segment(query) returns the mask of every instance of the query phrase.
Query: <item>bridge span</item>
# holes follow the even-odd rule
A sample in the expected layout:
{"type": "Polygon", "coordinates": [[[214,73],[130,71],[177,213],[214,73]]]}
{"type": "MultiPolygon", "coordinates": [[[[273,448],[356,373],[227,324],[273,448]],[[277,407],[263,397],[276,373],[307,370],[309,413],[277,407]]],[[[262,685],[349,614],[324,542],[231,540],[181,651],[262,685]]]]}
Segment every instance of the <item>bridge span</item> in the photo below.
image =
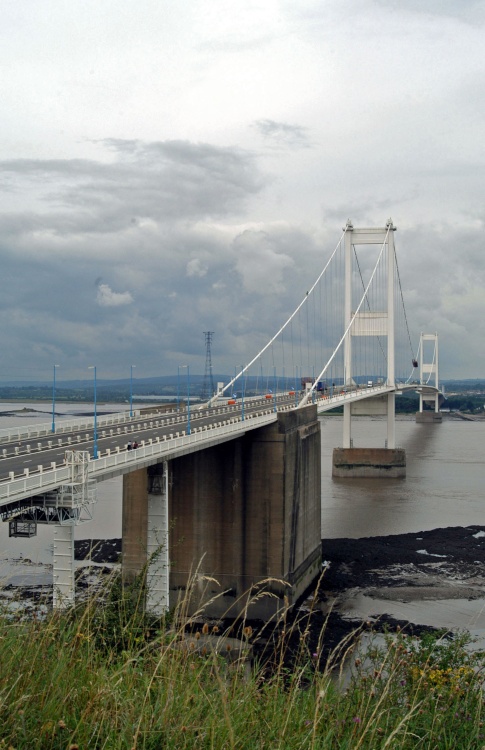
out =
{"type": "MultiPolygon", "coordinates": [[[[166,461],[234,439],[249,431],[276,422],[280,412],[297,409],[294,396],[286,394],[272,394],[270,407],[267,400],[258,398],[246,399],[243,412],[241,403],[204,408],[192,412],[191,430],[189,435],[186,410],[131,417],[126,413],[112,414],[98,422],[98,459],[92,460],[94,433],[94,418],[59,424],[54,438],[49,425],[32,425],[0,431],[0,514],[4,520],[11,515],[15,515],[14,503],[37,495],[54,491],[70,481],[70,473],[66,452],[84,452],[88,454],[87,473],[90,480],[103,481],[161,461],[166,461]],[[133,440],[133,435],[137,436],[139,448],[127,451],[127,442],[133,440]]],[[[389,393],[412,391],[427,397],[434,397],[436,388],[418,384],[382,384],[370,387],[337,387],[334,393],[314,396],[317,413],[321,414],[347,404],[378,400],[389,393]]]]}
{"type": "Polygon", "coordinates": [[[333,476],[405,476],[405,454],[395,446],[395,394],[411,390],[420,394],[417,421],[439,421],[437,334],[422,334],[417,354],[410,352],[411,373],[396,372],[397,324],[397,265],[392,221],[383,228],[356,230],[349,221],[333,255],[296,310],[263,349],[200,409],[189,406],[167,414],[115,415],[58,424],[53,434],[48,424],[0,433],[0,515],[14,536],[30,536],[39,522],[54,525],[54,607],[70,606],[74,601],[74,525],[92,517],[97,482],[116,476],[123,476],[123,577],[126,582],[146,571],[146,607],[156,615],[167,611],[180,595],[186,597],[186,612],[195,614],[205,602],[212,616],[270,617],[299,598],[320,572],[320,414],[343,406],[343,447],[334,449],[333,476]],[[352,437],[352,416],[363,413],[386,415],[387,434],[381,450],[355,446],[352,437]],[[357,245],[381,245],[376,265],[366,284],[355,251],[357,245]],[[329,265],[341,247],[343,254],[344,282],[329,274],[329,265]],[[307,364],[288,367],[289,354],[304,357],[303,341],[307,341],[307,364]],[[319,368],[309,363],[312,337],[321,339],[310,356],[321,357],[319,368]],[[335,327],[336,311],[341,303],[343,328],[335,327]],[[356,298],[353,283],[355,278],[363,286],[356,298]],[[283,353],[280,373],[275,365],[278,352],[283,353]],[[126,448],[134,438],[139,445],[133,451],[126,448]],[[250,395],[252,390],[264,388],[263,395],[250,395]],[[331,295],[342,290],[342,298],[333,299],[331,295]],[[318,282],[328,285],[318,292],[318,282]]]}

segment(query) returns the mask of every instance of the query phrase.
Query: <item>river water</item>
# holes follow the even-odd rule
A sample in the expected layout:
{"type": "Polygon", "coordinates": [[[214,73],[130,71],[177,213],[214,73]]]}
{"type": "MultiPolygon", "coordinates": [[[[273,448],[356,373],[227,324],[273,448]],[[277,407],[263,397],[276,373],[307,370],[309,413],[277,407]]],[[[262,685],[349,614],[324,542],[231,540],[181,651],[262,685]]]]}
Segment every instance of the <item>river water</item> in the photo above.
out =
{"type": "MultiPolygon", "coordinates": [[[[322,452],[322,538],[358,538],[416,532],[452,526],[485,525],[485,455],[483,449],[485,438],[485,421],[468,422],[445,417],[439,425],[416,424],[413,416],[396,417],[396,444],[406,450],[407,474],[405,479],[331,479],[332,449],[342,444],[342,417],[323,416],[321,420],[322,452]]],[[[52,552],[53,528],[39,525],[37,536],[31,539],[8,539],[8,523],[0,523],[0,576],[19,584],[21,575],[31,575],[12,562],[27,558],[40,565],[36,575],[48,579],[52,552]]],[[[400,618],[448,627],[466,627],[473,622],[474,628],[485,631],[485,614],[481,611],[483,602],[472,604],[458,600],[451,604],[435,602],[402,605],[388,602],[382,603],[383,611],[400,618]]],[[[97,539],[121,537],[121,478],[101,482],[98,487],[98,502],[94,507],[94,519],[76,528],[76,539],[97,539]]],[[[386,436],[386,421],[381,418],[359,417],[352,420],[352,434],[354,447],[384,447],[386,436]]],[[[49,405],[45,404],[17,404],[0,404],[0,411],[25,408],[44,410],[43,414],[26,413],[22,416],[0,416],[0,428],[20,424],[50,421],[49,405]]],[[[55,411],[69,414],[89,411],[90,406],[85,404],[74,406],[61,404],[55,411]]],[[[352,606],[355,614],[365,616],[365,597],[357,598],[352,606]]],[[[125,405],[110,405],[109,410],[127,410],[125,405]]],[[[380,605],[374,600],[372,606],[375,613],[380,605]]]]}
{"type": "MultiPolygon", "coordinates": [[[[407,464],[406,479],[331,479],[332,449],[341,444],[343,426],[341,417],[322,417],[322,538],[363,538],[424,531],[448,527],[485,526],[485,454],[483,448],[485,437],[485,421],[463,421],[445,415],[441,424],[416,424],[413,416],[398,416],[396,426],[396,445],[405,449],[407,464]]],[[[470,631],[481,648],[485,648],[485,601],[481,599],[420,599],[418,595],[414,601],[392,601],[366,596],[365,592],[357,591],[349,594],[339,606],[340,611],[352,617],[366,619],[376,615],[388,614],[397,619],[436,627],[466,629],[470,631]]],[[[351,420],[354,447],[384,447],[386,424],[384,419],[363,417],[351,420]]]]}
{"type": "MultiPolygon", "coordinates": [[[[485,525],[485,453],[483,449],[485,438],[485,421],[466,421],[444,417],[442,424],[416,424],[413,416],[398,416],[396,426],[396,446],[406,450],[407,470],[405,479],[331,479],[332,449],[342,444],[342,419],[338,417],[323,417],[321,433],[322,441],[322,538],[356,538],[422,531],[451,526],[485,525]]],[[[353,447],[383,447],[386,436],[385,419],[361,417],[352,419],[353,447]]]]}

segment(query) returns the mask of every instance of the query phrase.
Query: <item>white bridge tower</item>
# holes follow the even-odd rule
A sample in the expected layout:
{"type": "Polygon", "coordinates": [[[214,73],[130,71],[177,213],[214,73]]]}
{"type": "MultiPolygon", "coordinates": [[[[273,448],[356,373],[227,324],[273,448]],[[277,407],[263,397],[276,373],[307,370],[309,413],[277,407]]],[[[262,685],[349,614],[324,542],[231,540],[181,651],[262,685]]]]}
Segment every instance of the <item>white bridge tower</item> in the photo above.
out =
{"type": "MultiPolygon", "coordinates": [[[[345,228],[345,328],[348,332],[344,344],[344,380],[347,387],[354,386],[352,367],[352,338],[362,336],[387,337],[387,363],[386,384],[391,387],[395,387],[395,374],[394,291],[395,257],[394,236],[395,228],[390,219],[385,228],[363,229],[355,229],[349,220],[345,228]],[[387,272],[387,309],[374,311],[352,311],[352,249],[354,245],[385,245],[387,272]]],[[[386,448],[395,449],[395,393],[387,393],[385,402],[382,395],[374,399],[366,399],[366,409],[372,408],[375,413],[387,413],[387,435],[386,448]]],[[[351,426],[352,404],[346,403],[344,407],[343,449],[352,448],[351,426]]]]}

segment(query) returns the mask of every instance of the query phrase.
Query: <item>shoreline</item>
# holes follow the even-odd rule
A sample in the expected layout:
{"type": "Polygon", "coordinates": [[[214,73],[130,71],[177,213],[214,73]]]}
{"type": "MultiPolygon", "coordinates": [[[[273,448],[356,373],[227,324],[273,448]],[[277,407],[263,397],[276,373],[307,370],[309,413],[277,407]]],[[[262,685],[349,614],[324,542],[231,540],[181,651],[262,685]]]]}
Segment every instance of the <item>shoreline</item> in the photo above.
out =
{"type": "MultiPolygon", "coordinates": [[[[441,601],[448,607],[459,606],[461,600],[476,601],[480,607],[485,598],[485,526],[472,525],[465,527],[446,527],[422,532],[359,538],[322,539],[322,553],[325,565],[318,592],[311,588],[307,593],[307,598],[298,604],[290,618],[299,623],[298,630],[310,626],[310,642],[317,643],[324,629],[323,653],[328,654],[355,631],[390,632],[404,631],[413,636],[441,628],[439,624],[431,625],[423,618],[419,621],[419,613],[441,601]],[[418,614],[416,622],[392,614],[396,602],[414,605],[413,614],[418,614]],[[367,613],[356,611],[354,605],[363,599],[369,608],[367,613]],[[386,610],[376,614],[378,602],[386,610]]],[[[102,563],[115,563],[121,551],[121,539],[84,541],[76,541],[76,559],[102,563]]],[[[255,630],[265,630],[264,623],[253,622],[255,630]]]]}
{"type": "MultiPolygon", "coordinates": [[[[335,648],[355,633],[372,632],[377,633],[402,631],[414,636],[440,629],[439,621],[430,626],[423,617],[420,622],[419,613],[442,601],[448,610],[465,600],[485,609],[485,526],[472,525],[465,527],[447,527],[422,532],[360,538],[322,539],[322,552],[325,563],[318,591],[310,589],[305,600],[299,603],[288,619],[295,624],[295,634],[309,632],[308,647],[314,651],[318,649],[322,663],[335,648]],[[393,608],[396,602],[418,606],[412,611],[419,616],[414,620],[393,616],[393,608]],[[368,609],[364,612],[355,607],[355,603],[364,600],[368,609]],[[384,610],[376,613],[378,601],[384,610]]],[[[77,595],[81,597],[119,562],[121,551],[121,538],[75,541],[75,560],[84,564],[76,571],[77,595]]],[[[24,603],[26,612],[32,612],[39,603],[51,601],[52,585],[13,585],[6,583],[1,592],[1,598],[8,602],[14,592],[24,603]]],[[[255,632],[268,632],[266,623],[251,621],[255,632]]],[[[24,558],[22,566],[38,567],[24,558]]],[[[231,630],[231,622],[223,622],[224,626],[231,630]]],[[[485,631],[485,620],[480,630],[485,631]]]]}

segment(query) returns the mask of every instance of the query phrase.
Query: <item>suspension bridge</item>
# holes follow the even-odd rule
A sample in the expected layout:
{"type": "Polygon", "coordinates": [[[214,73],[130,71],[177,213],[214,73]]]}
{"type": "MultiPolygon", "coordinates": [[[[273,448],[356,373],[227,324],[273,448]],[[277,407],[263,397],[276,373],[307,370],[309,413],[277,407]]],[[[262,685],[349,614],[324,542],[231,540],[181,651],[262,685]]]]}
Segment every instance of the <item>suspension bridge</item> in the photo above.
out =
{"type": "MultiPolygon", "coordinates": [[[[0,432],[0,514],[14,536],[31,536],[39,523],[54,526],[54,607],[66,607],[74,602],[74,525],[92,517],[97,482],[123,475],[123,576],[129,581],[147,565],[147,608],[158,615],[171,606],[178,591],[187,594],[190,574],[197,571],[197,594],[201,595],[202,581],[219,580],[206,591],[212,615],[236,614],[247,606],[247,593],[268,580],[271,597],[254,597],[251,616],[271,616],[285,601],[294,602],[318,574],[320,563],[320,413],[343,406],[343,445],[335,449],[332,469],[335,476],[405,476],[405,454],[395,446],[395,394],[411,390],[420,394],[417,421],[439,422],[438,336],[423,332],[414,351],[395,250],[395,228],[390,220],[384,227],[357,229],[348,221],[322,272],[278,331],[215,392],[201,408],[188,403],[170,413],[121,414],[99,419],[59,423],[53,435],[49,425],[0,432]],[[353,445],[352,416],[377,413],[386,417],[382,449],[353,445]],[[126,448],[135,433],[140,445],[132,451],[126,448]]],[[[191,588],[189,610],[196,611],[200,604],[191,588]]]]}

